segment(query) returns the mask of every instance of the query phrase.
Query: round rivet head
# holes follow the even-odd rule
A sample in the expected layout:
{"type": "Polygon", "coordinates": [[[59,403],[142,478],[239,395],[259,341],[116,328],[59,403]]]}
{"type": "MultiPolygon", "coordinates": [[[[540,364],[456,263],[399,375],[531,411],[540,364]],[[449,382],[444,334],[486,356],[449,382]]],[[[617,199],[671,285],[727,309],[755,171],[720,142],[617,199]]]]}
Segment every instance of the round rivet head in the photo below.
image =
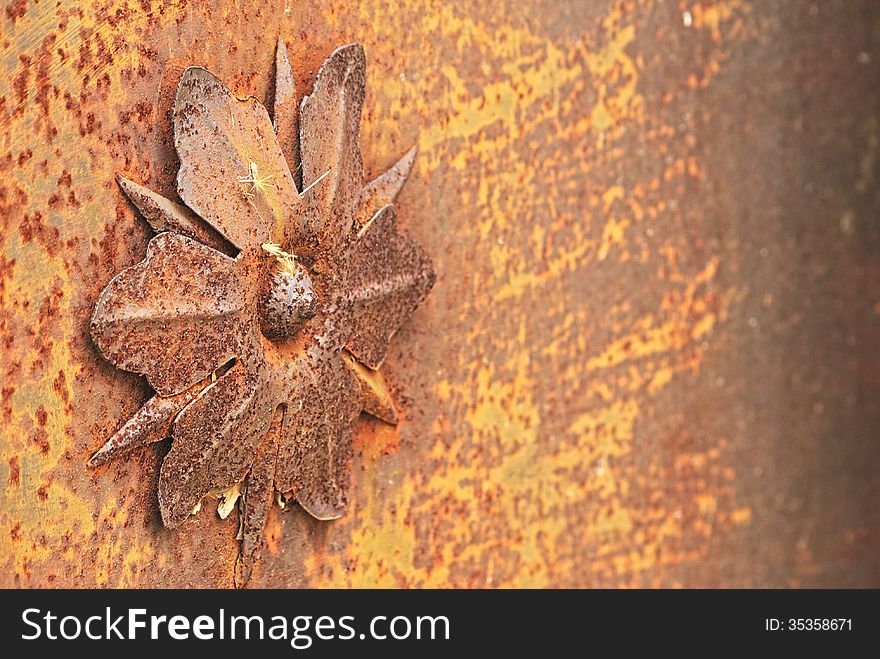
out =
{"type": "Polygon", "coordinates": [[[268,339],[279,340],[291,338],[296,335],[306,321],[314,316],[318,308],[318,298],[314,291],[312,281],[307,270],[298,263],[290,263],[273,271],[260,298],[259,307],[259,319],[262,332],[268,339]]]}

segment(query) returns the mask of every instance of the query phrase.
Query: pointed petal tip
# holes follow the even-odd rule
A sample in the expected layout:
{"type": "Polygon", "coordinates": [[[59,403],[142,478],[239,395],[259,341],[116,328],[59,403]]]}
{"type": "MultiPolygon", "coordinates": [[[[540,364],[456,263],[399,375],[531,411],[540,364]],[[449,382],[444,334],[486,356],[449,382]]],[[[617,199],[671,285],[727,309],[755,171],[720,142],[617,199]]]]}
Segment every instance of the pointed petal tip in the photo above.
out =
{"type": "Polygon", "coordinates": [[[276,52],[275,56],[276,62],[276,67],[283,66],[287,75],[290,75],[291,66],[290,65],[288,52],[285,40],[279,35],[276,45],[276,52]]]}
{"type": "MultiPolygon", "coordinates": [[[[410,147],[391,169],[399,171],[402,179],[399,185],[397,192],[402,188],[403,184],[411,172],[418,150],[418,145],[417,143],[410,147]]],[[[396,192],[394,196],[396,197],[396,192]]]]}
{"type": "Polygon", "coordinates": [[[407,151],[399,161],[402,164],[407,162],[410,168],[418,152],[419,147],[417,141],[407,151]]]}
{"type": "Polygon", "coordinates": [[[396,426],[399,424],[400,420],[399,414],[395,408],[391,407],[387,412],[383,412],[381,415],[377,413],[372,415],[381,421],[387,424],[392,426],[396,426]]]}
{"type": "Polygon", "coordinates": [[[377,365],[373,367],[360,363],[354,355],[348,350],[344,350],[341,354],[344,361],[361,385],[363,411],[388,424],[394,426],[400,421],[393,397],[383,376],[377,365]]]}
{"type": "Polygon", "coordinates": [[[109,462],[114,458],[126,451],[126,449],[132,448],[131,444],[119,445],[118,439],[125,429],[125,426],[109,439],[91,456],[87,462],[88,468],[93,468],[101,466],[109,462]]]}
{"type": "Polygon", "coordinates": [[[282,151],[286,158],[297,188],[301,187],[299,132],[299,122],[296,83],[285,42],[283,38],[279,36],[276,50],[275,63],[275,89],[272,109],[273,125],[282,151]]]}
{"type": "MultiPolygon", "coordinates": [[[[386,423],[390,426],[396,426],[400,421],[400,416],[393,402],[389,402],[388,404],[375,406],[368,409],[364,406],[364,412],[384,423],[386,423]]],[[[383,403],[386,401],[379,401],[383,403]]]]}
{"type": "Polygon", "coordinates": [[[105,465],[115,458],[127,452],[133,446],[111,446],[112,438],[90,457],[86,464],[90,468],[96,468],[105,465]]]}
{"type": "Polygon", "coordinates": [[[91,456],[86,463],[89,468],[94,468],[105,464],[109,461],[110,457],[107,455],[108,451],[105,451],[104,446],[91,456]]]}
{"type": "Polygon", "coordinates": [[[246,557],[239,554],[236,560],[234,569],[233,582],[234,588],[240,590],[246,588],[251,578],[254,566],[254,561],[252,557],[246,557]]]}
{"type": "Polygon", "coordinates": [[[415,144],[392,166],[369,183],[363,187],[360,193],[356,213],[358,223],[365,225],[369,224],[373,216],[379,212],[383,211],[385,206],[392,205],[401,191],[411,172],[419,146],[415,144]]]}
{"type": "Polygon", "coordinates": [[[116,181],[123,193],[130,201],[134,202],[133,195],[135,195],[138,187],[141,187],[130,179],[117,172],[115,176],[116,181]]]}

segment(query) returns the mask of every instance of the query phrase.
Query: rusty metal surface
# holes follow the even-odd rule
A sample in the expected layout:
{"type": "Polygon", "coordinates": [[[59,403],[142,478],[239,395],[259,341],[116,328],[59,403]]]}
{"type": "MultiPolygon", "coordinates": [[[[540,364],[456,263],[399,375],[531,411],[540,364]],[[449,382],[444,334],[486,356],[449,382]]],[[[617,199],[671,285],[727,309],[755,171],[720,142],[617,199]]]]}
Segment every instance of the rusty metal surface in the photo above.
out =
{"type": "MultiPolygon", "coordinates": [[[[208,509],[175,530],[163,529],[155,490],[166,446],[158,444],[93,471],[84,462],[150,396],[141,379],[106,365],[88,337],[91,311],[110,277],[144,258],[152,231],[118,192],[116,171],[168,198],[175,196],[174,92],[184,68],[209,67],[239,95],[272,100],[276,37],[287,38],[295,83],[282,97],[308,89],[327,53],[340,43],[363,42],[369,63],[361,135],[364,172],[384,172],[415,142],[419,147],[410,179],[397,201],[401,229],[427,248],[438,274],[435,289],[393,340],[383,367],[400,409],[397,427],[362,415],[355,425],[350,509],[340,521],[318,522],[293,505],[267,512],[267,548],[250,581],[255,585],[418,586],[880,585],[878,356],[880,340],[880,197],[877,185],[880,10],[871,2],[538,2],[525,14],[514,1],[484,6],[427,1],[398,8],[370,0],[330,7],[302,2],[126,3],[112,0],[99,6],[14,2],[2,13],[2,285],[0,299],[3,354],[0,548],[5,586],[232,586],[236,574],[237,530],[208,509]]],[[[212,198],[182,201],[209,215],[212,198]]],[[[253,489],[254,515],[267,499],[253,489]]]]}
{"type": "Polygon", "coordinates": [[[144,376],[157,393],[88,460],[97,467],[134,448],[170,437],[172,450],[163,458],[158,491],[163,525],[173,529],[200,510],[205,497],[219,497],[218,512],[225,519],[247,482],[240,504],[242,550],[235,583],[246,586],[261,551],[267,505],[277,489],[321,521],[340,518],[347,508],[353,422],[362,410],[396,421],[390,394],[383,395],[381,378],[364,372],[381,366],[393,334],[406,322],[434,284],[433,264],[413,242],[397,232],[393,204],[413,164],[413,149],[397,165],[365,187],[358,137],[365,82],[365,58],[361,45],[339,47],[321,67],[312,94],[302,100],[300,121],[289,106],[293,78],[283,40],[279,39],[276,58],[276,99],[271,126],[267,110],[252,97],[240,100],[208,70],[191,66],[184,71],[174,100],[175,144],[181,164],[177,192],[196,213],[120,176],[120,186],[159,235],[149,242],[146,259],[116,275],[100,295],[91,323],[91,337],[102,355],[119,368],[144,376]],[[299,191],[289,167],[301,164],[304,187],[299,191]],[[221,250],[226,240],[240,248],[232,257],[221,250]],[[203,226],[206,221],[223,236],[221,242],[203,226]],[[302,127],[299,133],[284,129],[290,124],[302,127]],[[280,414],[277,431],[270,424],[280,414]]]}

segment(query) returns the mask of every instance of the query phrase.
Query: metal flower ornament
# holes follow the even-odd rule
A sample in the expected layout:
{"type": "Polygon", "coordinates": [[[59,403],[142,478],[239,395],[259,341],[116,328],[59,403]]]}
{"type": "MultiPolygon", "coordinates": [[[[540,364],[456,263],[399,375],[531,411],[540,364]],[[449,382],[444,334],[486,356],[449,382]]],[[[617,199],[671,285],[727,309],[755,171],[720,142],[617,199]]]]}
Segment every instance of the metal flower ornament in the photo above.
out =
{"type": "Polygon", "coordinates": [[[397,232],[394,202],[414,162],[414,148],[386,173],[365,184],[358,137],[365,82],[365,56],[361,45],[339,47],[321,67],[312,92],[298,106],[294,79],[283,40],[278,40],[273,114],[254,98],[239,99],[218,78],[203,68],[187,68],[178,85],[173,113],[175,146],[181,162],[176,184],[183,206],[119,176],[123,191],[156,232],[143,261],[120,272],[102,291],[92,318],[91,335],[100,352],[118,368],[144,375],[155,393],[88,461],[98,466],[124,452],[170,437],[173,444],[162,462],[158,491],[162,519],[166,527],[176,528],[212,496],[219,501],[218,511],[223,518],[239,503],[241,545],[235,583],[246,584],[262,546],[264,523],[273,499],[283,505],[294,499],[309,513],[322,521],[340,517],[347,508],[353,422],[362,410],[396,424],[395,408],[379,371],[392,336],[427,295],[435,280],[431,261],[413,241],[397,232]]]}

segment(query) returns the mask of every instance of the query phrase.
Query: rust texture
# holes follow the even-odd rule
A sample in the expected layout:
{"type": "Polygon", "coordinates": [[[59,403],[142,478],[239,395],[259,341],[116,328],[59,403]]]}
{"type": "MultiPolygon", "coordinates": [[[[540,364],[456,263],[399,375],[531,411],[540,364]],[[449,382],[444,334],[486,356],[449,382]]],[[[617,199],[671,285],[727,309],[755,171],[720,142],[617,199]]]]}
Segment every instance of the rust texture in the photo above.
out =
{"type": "Polygon", "coordinates": [[[880,140],[880,7],[870,2],[625,1],[516,3],[382,2],[209,2],[108,0],[99,4],[12,2],[0,15],[2,156],[0,254],[0,434],[0,557],[7,586],[231,586],[248,578],[256,586],[880,586],[880,408],[880,249],[878,175],[880,140]],[[96,303],[121,320],[125,306],[102,290],[119,272],[118,295],[150,295],[158,310],[185,291],[190,310],[220,309],[228,334],[208,349],[185,323],[155,333],[180,355],[159,369],[122,323],[104,327],[121,342],[101,349],[131,374],[106,361],[89,335],[96,303]],[[298,337],[336,303],[352,331],[338,360],[294,361],[285,380],[306,383],[302,411],[287,428],[275,410],[281,385],[261,388],[282,361],[258,360],[266,326],[298,337]],[[396,295],[397,275],[376,283],[377,264],[353,253],[350,285],[336,288],[326,255],[345,248],[342,227],[407,268],[419,267],[410,246],[421,244],[437,270],[434,290],[387,344],[397,311],[364,304],[372,292],[396,295]],[[186,466],[207,422],[239,438],[234,456],[210,464],[204,485],[221,489],[221,517],[186,488],[186,466]],[[163,398],[196,396],[174,423],[175,443],[156,442],[91,469],[86,462],[131,417],[149,426],[141,444],[169,432],[163,398]],[[295,441],[303,429],[344,427],[353,418],[348,506],[343,518],[320,522],[340,511],[342,487],[327,487],[329,434],[295,441]],[[238,286],[242,254],[277,272],[281,252],[298,254],[290,276],[312,282],[294,290],[238,286]],[[247,130],[246,142],[214,141],[219,154],[208,159],[193,110],[218,112],[218,130],[247,130]],[[335,140],[336,149],[294,148],[297,134],[335,140]],[[336,130],[331,96],[356,98],[336,130]],[[230,414],[244,393],[252,410],[241,428],[230,414]],[[339,69],[321,70],[329,52],[346,43],[339,69]],[[262,139],[262,150],[243,159],[235,145],[262,139]],[[297,209],[284,204],[321,176],[297,209]],[[272,451],[281,504],[271,506],[272,451]],[[368,222],[395,192],[412,169],[393,206],[368,222]],[[266,539],[261,562],[246,558],[266,539]],[[239,494],[243,511],[228,510],[239,494]]]}
{"type": "Polygon", "coordinates": [[[353,422],[361,410],[376,410],[385,421],[396,418],[377,382],[355,364],[378,370],[393,336],[435,284],[432,264],[419,248],[396,231],[393,202],[410,172],[414,152],[365,188],[358,140],[365,81],[365,59],[361,45],[341,46],[322,65],[312,95],[304,97],[298,122],[286,99],[293,77],[283,40],[277,45],[274,123],[256,98],[239,99],[207,69],[187,67],[178,86],[174,108],[175,146],[179,156],[178,193],[196,213],[120,176],[120,185],[158,234],[149,242],[146,259],[118,274],[100,295],[91,323],[91,337],[102,354],[117,367],[143,375],[157,392],[88,462],[95,467],[131,449],[170,437],[173,443],[161,466],[159,488],[160,511],[165,526],[173,528],[200,510],[205,496],[219,496],[218,513],[225,518],[247,481],[241,512],[243,548],[238,583],[244,585],[253,570],[268,509],[264,504],[278,488],[319,520],[339,519],[347,506],[353,422]],[[220,242],[203,226],[206,221],[241,250],[233,257],[223,253],[220,242]],[[304,187],[298,191],[284,154],[302,166],[304,187]],[[279,429],[270,431],[270,421],[281,413],[279,429]],[[351,351],[353,359],[342,358],[342,349],[351,351]],[[387,405],[371,405],[372,398],[382,399],[387,405]],[[284,127],[300,124],[300,134],[284,127]]]}

